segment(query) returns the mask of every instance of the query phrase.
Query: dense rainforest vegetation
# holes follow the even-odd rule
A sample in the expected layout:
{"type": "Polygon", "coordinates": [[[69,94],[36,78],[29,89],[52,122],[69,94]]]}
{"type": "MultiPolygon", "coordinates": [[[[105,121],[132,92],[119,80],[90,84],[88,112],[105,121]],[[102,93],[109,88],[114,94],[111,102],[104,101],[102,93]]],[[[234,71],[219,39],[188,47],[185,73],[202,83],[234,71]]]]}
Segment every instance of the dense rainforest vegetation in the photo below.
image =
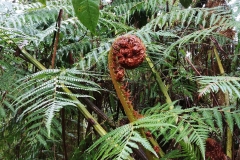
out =
{"type": "Polygon", "coordinates": [[[7,160],[59,159],[70,160],[126,159],[147,160],[159,159],[164,160],[240,160],[240,40],[240,23],[237,16],[240,12],[240,5],[239,1],[215,0],[113,0],[109,1],[93,0],[13,0],[13,1],[0,1],[0,159],[7,160]]]}

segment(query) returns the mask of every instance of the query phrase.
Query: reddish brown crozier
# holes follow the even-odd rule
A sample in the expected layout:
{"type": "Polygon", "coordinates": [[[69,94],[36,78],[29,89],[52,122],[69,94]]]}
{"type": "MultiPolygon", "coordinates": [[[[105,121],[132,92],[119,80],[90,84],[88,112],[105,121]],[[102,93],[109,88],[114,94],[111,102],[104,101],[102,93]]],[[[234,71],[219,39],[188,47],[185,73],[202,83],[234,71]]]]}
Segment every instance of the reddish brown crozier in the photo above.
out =
{"type": "Polygon", "coordinates": [[[124,35],[126,36],[121,36],[117,38],[114,42],[112,46],[113,50],[112,52],[113,56],[112,55],[113,59],[112,60],[113,62],[111,66],[113,67],[115,75],[116,80],[118,81],[122,81],[125,73],[124,71],[124,67],[126,69],[133,69],[137,67],[144,61],[146,49],[144,45],[140,39],[134,35],[124,35]]]}
{"type": "MultiPolygon", "coordinates": [[[[141,40],[137,37],[133,35],[125,35],[117,38],[113,43],[108,55],[108,66],[111,79],[112,79],[113,85],[116,91],[116,93],[121,103],[129,122],[133,122],[144,117],[139,112],[135,110],[132,104],[132,99],[130,90],[128,88],[128,82],[124,81],[123,80],[125,72],[125,69],[133,69],[139,66],[144,60],[146,56],[146,49],[144,45],[141,40]]],[[[160,149],[157,142],[149,135],[149,139],[151,138],[150,142],[152,143],[156,152],[159,153],[160,149]]],[[[143,128],[139,128],[139,130],[143,137],[145,137],[146,136],[143,128]]],[[[153,159],[153,155],[150,153],[146,153],[149,159],[153,159]]],[[[120,120],[120,124],[122,124],[121,122],[120,120]]],[[[148,152],[150,151],[145,151],[148,152]]]]}
{"type": "Polygon", "coordinates": [[[222,148],[220,144],[215,141],[214,139],[210,138],[209,137],[206,141],[206,151],[205,158],[211,160],[227,160],[227,156],[224,153],[222,148]]]}
{"type": "Polygon", "coordinates": [[[109,52],[108,59],[110,75],[115,89],[126,114],[130,122],[132,122],[138,119],[143,118],[143,115],[142,115],[136,111],[134,109],[132,105],[132,99],[130,90],[128,88],[128,82],[123,81],[125,74],[125,69],[133,69],[137,67],[144,61],[146,54],[146,49],[143,43],[139,38],[134,35],[125,35],[117,38],[113,43],[110,51],[109,52]]]}

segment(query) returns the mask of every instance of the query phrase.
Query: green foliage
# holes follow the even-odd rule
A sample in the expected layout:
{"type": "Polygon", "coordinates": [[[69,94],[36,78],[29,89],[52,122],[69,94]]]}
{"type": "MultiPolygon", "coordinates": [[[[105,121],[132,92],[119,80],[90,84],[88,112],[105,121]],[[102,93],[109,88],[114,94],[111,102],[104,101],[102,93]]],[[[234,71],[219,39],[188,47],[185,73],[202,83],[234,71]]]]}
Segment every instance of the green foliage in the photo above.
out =
{"type": "Polygon", "coordinates": [[[46,0],[37,0],[40,2],[44,5],[46,5],[46,0]]]}
{"type": "Polygon", "coordinates": [[[161,108],[161,106],[158,105],[150,109],[150,113],[148,110],[146,114],[159,113],[155,116],[159,116],[164,117],[162,116],[169,117],[167,122],[166,120],[165,123],[170,123],[174,124],[177,123],[177,127],[175,130],[174,128],[169,130],[167,129],[163,129],[159,130],[162,131],[156,135],[158,137],[162,135],[163,135],[165,139],[165,143],[174,138],[176,142],[180,142],[184,141],[186,143],[195,144],[201,152],[202,156],[203,157],[204,157],[205,151],[205,141],[208,136],[210,132],[214,131],[214,128],[210,129],[210,128],[206,123],[204,117],[203,118],[201,114],[199,114],[200,110],[196,112],[193,112],[195,108],[190,108],[186,110],[184,110],[180,108],[178,108],[171,110],[168,109],[169,105],[165,106],[164,104],[161,108]]]}
{"type": "Polygon", "coordinates": [[[84,94],[75,93],[77,94],[72,94],[66,93],[61,90],[62,87],[65,87],[76,90],[89,91],[96,91],[100,88],[97,84],[87,79],[87,77],[96,76],[95,74],[91,74],[86,72],[82,72],[74,69],[61,69],[63,70],[55,69],[49,69],[32,74],[23,78],[17,82],[21,84],[12,92],[18,92],[19,94],[17,99],[13,102],[13,106],[17,108],[17,110],[21,109],[26,106],[27,106],[18,118],[21,119],[25,116],[30,114],[30,115],[37,112],[40,115],[39,118],[43,118],[43,120],[48,131],[48,136],[50,136],[51,126],[53,118],[56,112],[58,112],[61,108],[71,106],[75,107],[77,102],[72,101],[66,98],[66,95],[74,96],[78,98],[87,97],[92,97],[84,94]]]}
{"type": "Polygon", "coordinates": [[[184,159],[182,160],[199,160],[203,159],[201,156],[199,151],[197,147],[196,149],[193,145],[190,144],[192,143],[180,143],[180,144],[182,148],[182,152],[184,156],[183,155],[184,159]]]}
{"type": "Polygon", "coordinates": [[[191,5],[192,1],[193,0],[180,0],[180,3],[186,8],[187,8],[191,5]]]}
{"type": "Polygon", "coordinates": [[[68,159],[78,159],[81,155],[81,159],[128,159],[140,145],[154,154],[156,154],[148,140],[140,135],[139,128],[144,128],[152,133],[161,146],[174,142],[174,147],[164,150],[165,156],[159,159],[205,159],[205,139],[214,134],[219,140],[224,141],[226,124],[232,132],[240,128],[239,108],[237,108],[239,94],[239,69],[237,68],[239,60],[239,40],[226,36],[233,27],[239,33],[240,25],[233,17],[239,13],[239,7],[233,13],[230,7],[239,6],[239,1],[229,7],[224,5],[211,8],[187,8],[191,1],[155,0],[115,0],[111,3],[101,4],[100,9],[98,0],[53,0],[49,1],[39,1],[35,3],[18,3],[0,2],[0,108],[0,144],[6,144],[0,146],[0,159],[64,159],[64,151],[68,151],[68,159]],[[133,34],[139,37],[146,45],[148,57],[152,60],[157,71],[162,78],[172,100],[180,100],[171,104],[159,105],[165,103],[164,98],[159,89],[150,68],[145,61],[139,68],[132,71],[128,71],[125,79],[129,84],[128,89],[133,91],[132,102],[138,111],[142,111],[145,117],[133,123],[118,127],[123,115],[120,110],[118,102],[110,81],[108,76],[107,61],[107,55],[113,41],[118,36],[124,34],[133,34]],[[96,98],[94,102],[107,118],[114,117],[115,125],[113,129],[106,125],[97,112],[98,120],[109,133],[101,138],[95,135],[88,120],[78,114],[75,101],[68,99],[69,95],[76,97],[82,102],[86,98],[96,98]],[[50,69],[40,72],[20,54],[18,47],[24,48],[47,68],[50,68],[54,39],[57,30],[56,26],[59,9],[63,9],[57,51],[56,69],[50,69]],[[231,105],[218,107],[211,98],[219,90],[229,94],[231,105]],[[217,47],[226,73],[223,77],[218,75],[217,69],[213,67],[216,62],[211,52],[212,47],[217,47]],[[71,90],[73,94],[68,94],[62,91],[63,84],[71,90]],[[67,142],[66,148],[64,148],[62,138],[64,134],[67,142]],[[65,118],[61,111],[62,107],[66,110],[65,118]],[[175,106],[173,110],[169,110],[170,106],[175,106]],[[212,93],[211,97],[203,96],[212,93]],[[183,4],[187,9],[180,8],[183,4]],[[97,90],[102,94],[95,94],[97,90]],[[64,130],[64,119],[66,124],[64,130]]]}
{"type": "Polygon", "coordinates": [[[73,7],[75,11],[75,13],[78,18],[84,26],[86,26],[94,35],[96,32],[96,28],[99,17],[99,0],[72,0],[73,7]]]}
{"type": "Polygon", "coordinates": [[[161,160],[167,160],[173,158],[179,158],[184,157],[184,154],[180,153],[180,151],[178,150],[173,150],[171,151],[163,156],[163,157],[159,159],[161,160]]]}
{"type": "MultiPolygon", "coordinates": [[[[140,143],[142,145],[147,149],[153,152],[152,147],[148,145],[146,140],[137,133],[138,128],[148,128],[155,137],[163,136],[164,138],[163,142],[166,143],[174,138],[175,144],[179,143],[182,149],[181,152],[174,155],[169,154],[164,157],[170,157],[174,158],[181,157],[186,157],[183,159],[192,159],[192,160],[205,158],[205,142],[209,135],[209,134],[214,132],[218,134],[219,130],[223,133],[222,123],[223,123],[222,115],[220,114],[224,113],[227,124],[232,128],[234,123],[238,123],[236,124],[239,125],[239,118],[233,119],[239,115],[239,110],[228,112],[229,108],[203,108],[197,107],[186,109],[185,110],[178,107],[174,108],[176,109],[169,110],[170,105],[158,105],[146,111],[146,117],[138,120],[132,123],[118,128],[109,133],[94,143],[89,149],[89,151],[94,150],[92,149],[97,148],[97,153],[95,159],[110,159],[114,158],[119,159],[127,159],[132,152],[132,148],[139,148],[136,142],[140,143]],[[212,126],[215,120],[217,125],[212,126]],[[203,115],[210,115],[207,117],[203,115]],[[215,115],[218,116],[215,119],[215,115]]],[[[222,135],[218,135],[219,137],[222,135]]]]}
{"type": "Polygon", "coordinates": [[[208,93],[213,92],[217,92],[220,90],[225,93],[229,93],[232,97],[234,95],[239,98],[240,98],[240,82],[239,84],[240,78],[236,77],[220,76],[214,77],[206,76],[196,77],[197,82],[201,85],[201,87],[199,91],[199,95],[200,97],[208,93]]]}
{"type": "Polygon", "coordinates": [[[165,128],[174,128],[175,126],[171,124],[163,123],[165,121],[166,117],[162,117],[151,116],[144,118],[143,118],[136,121],[132,123],[118,128],[109,133],[98,140],[87,150],[90,151],[97,147],[99,147],[95,158],[93,159],[128,159],[128,158],[132,152],[133,154],[132,148],[140,149],[139,148],[138,144],[140,144],[146,149],[153,153],[157,156],[154,150],[148,141],[139,134],[138,129],[143,127],[154,128],[164,127],[165,128]]]}

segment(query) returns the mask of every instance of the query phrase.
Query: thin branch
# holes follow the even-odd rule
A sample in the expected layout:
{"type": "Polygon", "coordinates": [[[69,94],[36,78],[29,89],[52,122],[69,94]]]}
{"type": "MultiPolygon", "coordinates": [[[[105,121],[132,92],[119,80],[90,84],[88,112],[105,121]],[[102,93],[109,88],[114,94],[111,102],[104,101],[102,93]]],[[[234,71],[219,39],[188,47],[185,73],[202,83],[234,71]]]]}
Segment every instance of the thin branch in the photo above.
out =
{"type": "Polygon", "coordinates": [[[57,31],[55,31],[53,40],[54,42],[52,57],[51,66],[52,69],[55,68],[55,62],[57,49],[59,38],[60,29],[62,14],[63,14],[63,10],[61,9],[60,9],[57,21],[56,28],[57,26],[57,31]]]}
{"type": "Polygon", "coordinates": [[[87,104],[87,108],[88,107],[92,110],[99,116],[104,120],[106,120],[111,127],[115,128],[116,126],[115,127],[114,122],[109,119],[104,112],[103,112],[93,103],[87,98],[83,98],[84,102],[87,104]]]}

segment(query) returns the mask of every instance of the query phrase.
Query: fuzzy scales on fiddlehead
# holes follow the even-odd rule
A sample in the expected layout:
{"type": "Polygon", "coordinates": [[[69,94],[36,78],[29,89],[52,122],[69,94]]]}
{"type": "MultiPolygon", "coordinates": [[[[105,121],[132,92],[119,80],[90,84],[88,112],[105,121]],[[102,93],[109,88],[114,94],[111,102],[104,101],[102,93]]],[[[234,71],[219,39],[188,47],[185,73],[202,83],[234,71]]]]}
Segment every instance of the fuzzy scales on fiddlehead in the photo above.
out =
{"type": "Polygon", "coordinates": [[[127,83],[124,83],[123,79],[125,74],[125,69],[133,69],[137,67],[144,61],[146,54],[146,49],[142,41],[137,37],[133,35],[124,35],[126,36],[121,36],[116,39],[113,44],[108,57],[110,74],[115,88],[118,96],[121,102],[127,116],[130,122],[134,121],[137,119],[143,117],[138,112],[133,109],[132,103],[130,99],[131,94],[129,90],[127,90],[127,83]]]}

